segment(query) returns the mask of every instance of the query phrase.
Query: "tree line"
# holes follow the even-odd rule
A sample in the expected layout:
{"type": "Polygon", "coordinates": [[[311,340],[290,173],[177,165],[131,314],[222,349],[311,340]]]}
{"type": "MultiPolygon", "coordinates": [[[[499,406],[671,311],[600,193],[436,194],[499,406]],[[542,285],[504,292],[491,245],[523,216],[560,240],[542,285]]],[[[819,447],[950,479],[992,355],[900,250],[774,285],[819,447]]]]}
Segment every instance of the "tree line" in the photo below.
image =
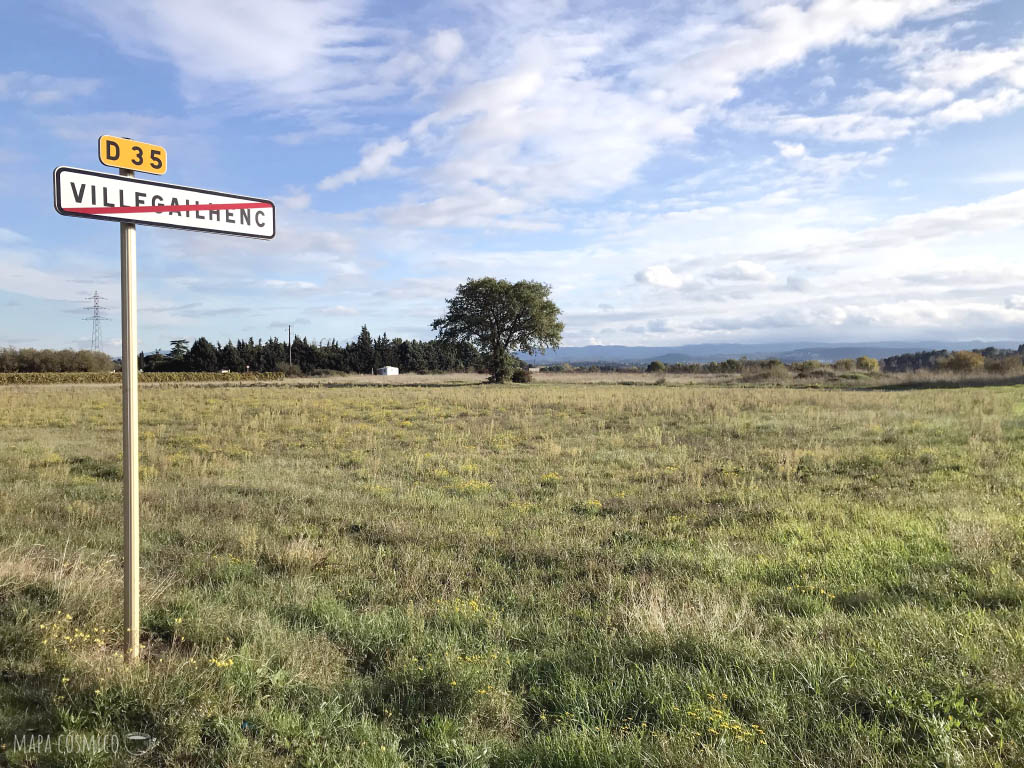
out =
{"type": "Polygon", "coordinates": [[[63,350],[7,347],[0,349],[0,372],[6,373],[71,372],[109,372],[115,369],[115,364],[107,354],[89,350],[61,349],[63,350]]]}
{"type": "Polygon", "coordinates": [[[1017,371],[1023,367],[1024,343],[1015,350],[998,348],[991,346],[981,349],[948,351],[944,349],[901,354],[885,358],[880,361],[882,369],[887,372],[910,372],[918,370],[947,370],[959,372],[967,372],[984,369],[995,373],[1007,373],[1017,371]]]}
{"type": "Polygon", "coordinates": [[[139,368],[143,371],[257,371],[261,372],[282,371],[293,373],[315,374],[321,372],[370,373],[383,366],[394,366],[405,372],[425,372],[476,371],[484,362],[473,344],[440,340],[420,341],[397,338],[391,339],[385,334],[374,338],[364,324],[357,339],[344,345],[333,339],[319,343],[304,337],[296,337],[292,340],[290,352],[288,343],[278,338],[228,341],[224,344],[212,343],[204,337],[199,337],[189,345],[185,339],[172,340],[170,351],[139,355],[139,368]]]}
{"type": "Polygon", "coordinates": [[[139,355],[140,371],[282,371],[310,374],[333,372],[372,373],[375,369],[391,365],[407,372],[488,371],[495,382],[529,380],[528,368],[513,353],[533,353],[559,345],[564,325],[558,320],[559,308],[549,299],[551,286],[533,281],[510,282],[487,277],[468,280],[459,286],[455,296],[447,301],[447,312],[431,324],[438,338],[428,341],[389,339],[386,334],[374,338],[364,324],[357,339],[343,346],[334,339],[325,344],[312,343],[305,337],[297,337],[289,345],[275,337],[265,342],[252,339],[213,345],[204,337],[197,338],[189,349],[185,339],[173,340],[170,354],[139,355]]]}
{"type": "MultiPolygon", "coordinates": [[[[319,371],[367,373],[384,366],[394,366],[411,373],[487,370],[487,359],[470,342],[428,341],[389,339],[386,334],[374,338],[364,325],[357,340],[343,345],[333,339],[321,345],[299,336],[292,341],[291,370],[287,342],[276,338],[211,344],[204,336],[189,344],[185,339],[172,340],[171,351],[139,355],[139,370],[152,372],[279,371],[313,374],[319,371]]],[[[991,347],[978,350],[934,350],[901,354],[878,360],[866,357],[836,361],[830,365],[838,371],[861,371],[910,372],[920,370],[944,370],[956,372],[986,371],[998,373],[1024,372],[1024,344],[1016,350],[991,347]]],[[[0,347],[0,373],[71,372],[110,372],[120,367],[108,354],[87,350],[64,350],[0,347]]],[[[664,363],[656,360],[645,367],[648,372],[687,373],[754,373],[787,366],[777,359],[755,360],[733,359],[704,363],[664,363]]],[[[639,371],[645,368],[615,363],[555,364],[541,369],[547,371],[639,371]]],[[[799,373],[819,362],[807,361],[788,365],[799,373]]]]}

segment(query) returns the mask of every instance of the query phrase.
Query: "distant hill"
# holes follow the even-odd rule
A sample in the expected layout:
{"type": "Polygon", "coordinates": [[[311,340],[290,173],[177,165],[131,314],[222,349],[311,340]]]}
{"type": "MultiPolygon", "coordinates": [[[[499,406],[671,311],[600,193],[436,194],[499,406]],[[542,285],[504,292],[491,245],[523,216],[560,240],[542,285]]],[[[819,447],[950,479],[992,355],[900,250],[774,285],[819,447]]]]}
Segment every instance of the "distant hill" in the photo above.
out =
{"type": "Polygon", "coordinates": [[[1015,340],[989,341],[973,340],[967,341],[925,340],[917,341],[820,343],[812,342],[742,344],[709,343],[675,346],[653,347],[606,345],[594,345],[578,347],[563,347],[543,355],[521,355],[522,359],[537,365],[553,365],[558,363],[644,365],[654,360],[670,363],[701,363],[746,357],[750,359],[778,358],[786,363],[814,359],[824,362],[832,362],[839,359],[863,356],[882,358],[894,355],[931,350],[981,349],[990,346],[1007,349],[1016,349],[1021,342],[1015,340]]]}

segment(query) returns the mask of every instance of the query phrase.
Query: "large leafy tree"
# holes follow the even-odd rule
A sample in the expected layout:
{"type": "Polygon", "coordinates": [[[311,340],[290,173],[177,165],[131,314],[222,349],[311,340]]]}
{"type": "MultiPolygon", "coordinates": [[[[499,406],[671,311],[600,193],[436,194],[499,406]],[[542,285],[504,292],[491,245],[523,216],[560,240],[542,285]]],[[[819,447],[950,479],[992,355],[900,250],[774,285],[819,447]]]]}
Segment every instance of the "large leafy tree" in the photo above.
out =
{"type": "Polygon", "coordinates": [[[448,308],[445,316],[434,321],[432,327],[444,342],[469,342],[478,348],[486,360],[492,381],[503,382],[511,376],[518,364],[511,352],[534,353],[559,346],[564,325],[558,318],[560,310],[549,297],[551,288],[544,283],[532,281],[513,282],[486,277],[469,280],[458,287],[456,295],[447,301],[448,308]]]}

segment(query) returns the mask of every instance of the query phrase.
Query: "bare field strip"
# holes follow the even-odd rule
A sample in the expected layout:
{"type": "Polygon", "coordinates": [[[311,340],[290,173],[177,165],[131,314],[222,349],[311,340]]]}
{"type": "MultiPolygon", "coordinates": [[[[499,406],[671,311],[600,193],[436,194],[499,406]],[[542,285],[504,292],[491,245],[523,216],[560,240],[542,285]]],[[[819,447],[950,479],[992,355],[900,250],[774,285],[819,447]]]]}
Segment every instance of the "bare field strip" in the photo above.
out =
{"type": "MultiPolygon", "coordinates": [[[[160,385],[141,391],[144,663],[131,670],[120,665],[120,394],[116,385],[0,387],[0,733],[151,733],[159,742],[134,765],[571,766],[987,766],[1024,764],[1024,401],[1015,387],[886,392],[743,387],[584,385],[576,374],[553,374],[527,386],[347,387],[160,385]]],[[[13,765],[121,765],[108,755],[52,755],[13,765]]]]}

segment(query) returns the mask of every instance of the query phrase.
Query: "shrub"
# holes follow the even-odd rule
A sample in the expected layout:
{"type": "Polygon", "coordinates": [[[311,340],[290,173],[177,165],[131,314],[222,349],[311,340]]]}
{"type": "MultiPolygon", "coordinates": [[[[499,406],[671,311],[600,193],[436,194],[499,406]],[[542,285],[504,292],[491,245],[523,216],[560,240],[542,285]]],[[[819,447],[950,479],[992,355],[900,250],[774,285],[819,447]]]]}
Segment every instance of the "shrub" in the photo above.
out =
{"type": "Polygon", "coordinates": [[[853,371],[856,367],[856,361],[851,358],[846,358],[835,361],[834,366],[836,371],[853,371]]]}
{"type": "Polygon", "coordinates": [[[666,365],[660,361],[657,360],[650,362],[646,369],[646,372],[651,373],[662,373],[666,371],[666,365]]]}
{"type": "Polygon", "coordinates": [[[805,361],[797,362],[791,364],[791,369],[802,374],[806,374],[821,370],[823,366],[821,362],[817,360],[809,360],[805,361]]]}
{"type": "Polygon", "coordinates": [[[954,352],[939,363],[942,369],[960,373],[966,373],[977,370],[983,367],[984,363],[984,359],[980,353],[968,350],[959,350],[954,352]]]}
{"type": "Polygon", "coordinates": [[[856,359],[856,368],[859,370],[869,372],[879,372],[879,363],[877,359],[866,356],[861,356],[856,359]]]}
{"type": "Polygon", "coordinates": [[[532,380],[532,374],[528,368],[520,367],[513,372],[511,379],[514,383],[530,383],[532,380]]]}
{"type": "Polygon", "coordinates": [[[0,349],[0,372],[15,373],[99,372],[110,372],[115,368],[110,357],[104,353],[88,350],[76,350],[66,349],[62,350],[6,347],[0,349]]]}
{"type": "Polygon", "coordinates": [[[714,361],[706,364],[706,370],[710,373],[741,373],[745,371],[749,365],[748,361],[744,360],[730,359],[723,361],[714,361]]]}
{"type": "Polygon", "coordinates": [[[760,367],[755,367],[751,366],[747,372],[742,375],[741,381],[745,383],[759,383],[784,382],[792,379],[792,374],[788,367],[779,361],[774,361],[771,365],[760,367]]]}
{"type": "Polygon", "coordinates": [[[279,362],[276,366],[276,371],[286,376],[301,376],[304,374],[298,365],[279,362]]]}
{"type": "Polygon", "coordinates": [[[835,378],[836,374],[829,368],[823,366],[818,368],[814,368],[809,370],[803,371],[798,374],[798,378],[804,379],[808,378],[821,379],[830,379],[835,378]]]}
{"type": "Polygon", "coordinates": [[[999,374],[1019,374],[1024,372],[1024,360],[1018,355],[1008,355],[1000,357],[986,358],[984,365],[986,371],[999,374]]]}

